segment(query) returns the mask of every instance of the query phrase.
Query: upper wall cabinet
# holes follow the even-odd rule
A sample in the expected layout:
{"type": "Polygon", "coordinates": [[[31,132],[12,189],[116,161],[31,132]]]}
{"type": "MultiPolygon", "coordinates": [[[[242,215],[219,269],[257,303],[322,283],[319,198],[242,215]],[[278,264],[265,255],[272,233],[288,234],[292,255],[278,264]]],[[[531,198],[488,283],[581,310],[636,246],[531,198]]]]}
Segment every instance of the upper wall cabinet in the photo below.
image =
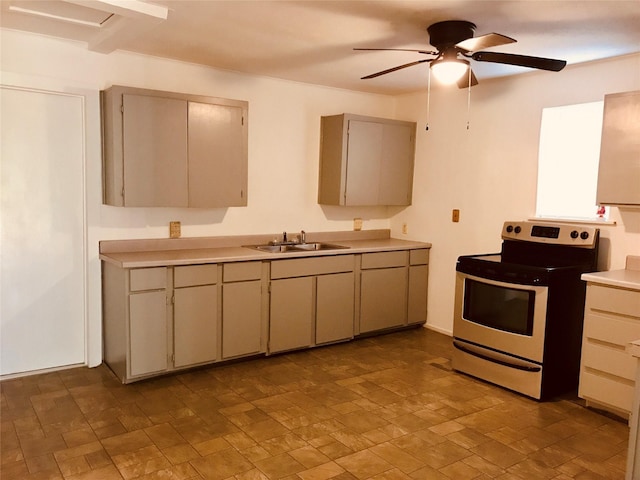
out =
{"type": "Polygon", "coordinates": [[[640,206],[640,91],[605,95],[604,112],[597,191],[597,203],[601,205],[640,206]]]}
{"type": "Polygon", "coordinates": [[[104,189],[103,202],[108,205],[132,207],[181,207],[210,208],[247,205],[247,168],[248,102],[118,86],[114,86],[101,92],[103,151],[103,173],[104,189]]]}
{"type": "Polygon", "coordinates": [[[345,114],[321,117],[320,163],[318,203],[332,205],[362,206],[385,205],[411,205],[414,166],[416,122],[410,122],[345,114]]]}

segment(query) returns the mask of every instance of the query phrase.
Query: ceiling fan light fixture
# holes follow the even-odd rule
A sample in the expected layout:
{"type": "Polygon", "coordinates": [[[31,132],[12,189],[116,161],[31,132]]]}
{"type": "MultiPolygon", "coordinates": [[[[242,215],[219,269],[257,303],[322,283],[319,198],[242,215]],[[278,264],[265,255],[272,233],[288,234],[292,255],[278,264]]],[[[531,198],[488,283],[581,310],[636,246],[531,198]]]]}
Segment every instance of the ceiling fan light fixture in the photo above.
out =
{"type": "Polygon", "coordinates": [[[461,59],[449,59],[443,58],[432,62],[430,67],[433,74],[439,82],[448,85],[456,83],[460,79],[468,72],[469,66],[469,62],[461,59]]]}

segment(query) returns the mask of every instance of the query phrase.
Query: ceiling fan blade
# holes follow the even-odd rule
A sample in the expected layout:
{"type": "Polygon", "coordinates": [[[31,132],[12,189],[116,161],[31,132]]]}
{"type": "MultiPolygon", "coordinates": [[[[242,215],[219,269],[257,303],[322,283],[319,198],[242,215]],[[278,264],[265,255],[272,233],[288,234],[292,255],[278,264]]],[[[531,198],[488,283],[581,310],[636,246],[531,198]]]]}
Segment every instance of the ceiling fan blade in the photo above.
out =
{"type": "Polygon", "coordinates": [[[424,59],[402,65],[394,67],[389,69],[374,73],[364,77],[361,77],[361,79],[369,79],[373,78],[393,72],[398,70],[413,66],[421,63],[428,62],[432,61],[432,59],[424,59]]]}
{"type": "Polygon", "coordinates": [[[470,38],[457,43],[455,46],[460,49],[470,52],[491,47],[503,45],[516,42],[516,40],[507,36],[495,33],[492,33],[484,35],[470,38]]]}
{"type": "Polygon", "coordinates": [[[529,56],[495,52],[487,52],[482,51],[473,53],[472,58],[477,61],[497,63],[520,66],[531,68],[553,71],[561,71],[566,65],[567,61],[546,58],[529,56]]]}
{"type": "Polygon", "coordinates": [[[464,89],[470,87],[468,86],[473,86],[477,85],[478,81],[476,77],[471,68],[469,68],[469,73],[462,76],[457,82],[457,84],[460,89],[464,89]],[[469,75],[470,73],[471,79],[470,79],[469,79],[469,75]],[[469,84],[469,80],[470,80],[470,85],[469,84]]]}
{"type": "Polygon", "coordinates": [[[438,52],[434,51],[421,50],[417,49],[411,49],[389,48],[353,48],[353,50],[360,51],[397,51],[414,52],[418,53],[434,55],[438,55],[438,52]]]}

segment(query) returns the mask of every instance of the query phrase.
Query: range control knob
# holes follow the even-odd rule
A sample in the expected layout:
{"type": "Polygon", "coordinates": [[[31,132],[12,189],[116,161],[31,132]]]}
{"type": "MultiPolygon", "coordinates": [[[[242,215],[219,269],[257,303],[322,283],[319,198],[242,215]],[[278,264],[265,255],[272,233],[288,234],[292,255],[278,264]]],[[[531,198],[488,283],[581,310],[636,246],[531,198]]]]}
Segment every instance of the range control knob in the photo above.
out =
{"type": "Polygon", "coordinates": [[[520,226],[516,226],[514,230],[516,234],[519,234],[521,231],[522,230],[520,226]]]}
{"type": "Polygon", "coordinates": [[[576,230],[573,230],[570,234],[571,238],[574,239],[578,238],[579,234],[580,233],[576,230]]]}
{"type": "Polygon", "coordinates": [[[513,231],[513,227],[512,225],[508,225],[506,228],[506,232],[509,233],[511,233],[513,231]]]}
{"type": "Polygon", "coordinates": [[[580,238],[584,240],[587,240],[589,237],[589,233],[587,231],[583,231],[580,235],[580,238]]]}

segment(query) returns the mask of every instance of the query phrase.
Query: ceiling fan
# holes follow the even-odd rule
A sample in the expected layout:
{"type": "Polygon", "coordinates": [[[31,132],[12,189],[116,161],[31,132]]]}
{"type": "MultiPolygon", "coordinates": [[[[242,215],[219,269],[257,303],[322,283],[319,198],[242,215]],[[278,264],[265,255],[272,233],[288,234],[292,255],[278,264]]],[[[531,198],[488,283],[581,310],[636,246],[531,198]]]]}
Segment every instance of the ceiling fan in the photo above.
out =
{"type": "Polygon", "coordinates": [[[507,36],[495,33],[474,37],[476,26],[473,22],[458,20],[450,20],[436,23],[427,28],[431,45],[438,50],[434,51],[417,49],[385,48],[353,48],[362,51],[409,51],[434,56],[434,58],[423,59],[401,65],[362,77],[362,79],[370,79],[412,66],[427,62],[431,63],[430,68],[437,78],[449,70],[448,83],[457,83],[460,88],[467,88],[478,83],[467,58],[477,61],[513,65],[556,72],[562,70],[566,65],[567,61],[554,59],[514,54],[485,51],[481,49],[517,42],[516,40],[507,36]]]}

